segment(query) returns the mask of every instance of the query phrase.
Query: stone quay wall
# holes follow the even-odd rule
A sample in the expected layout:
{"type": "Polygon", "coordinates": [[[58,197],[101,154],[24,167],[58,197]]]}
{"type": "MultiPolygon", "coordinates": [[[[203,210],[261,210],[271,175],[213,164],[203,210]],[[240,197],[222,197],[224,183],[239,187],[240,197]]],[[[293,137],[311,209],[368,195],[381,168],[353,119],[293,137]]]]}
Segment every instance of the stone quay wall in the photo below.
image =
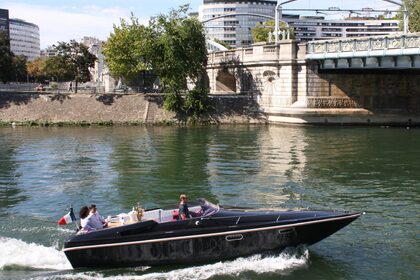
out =
{"type": "MultiPolygon", "coordinates": [[[[186,122],[179,118],[172,112],[166,111],[163,107],[163,95],[127,94],[54,94],[38,93],[0,92],[0,123],[6,124],[8,123],[69,124],[148,124],[174,124],[186,122]]],[[[211,123],[257,123],[266,121],[258,112],[251,96],[213,96],[211,98],[214,110],[204,119],[211,123]]]]}

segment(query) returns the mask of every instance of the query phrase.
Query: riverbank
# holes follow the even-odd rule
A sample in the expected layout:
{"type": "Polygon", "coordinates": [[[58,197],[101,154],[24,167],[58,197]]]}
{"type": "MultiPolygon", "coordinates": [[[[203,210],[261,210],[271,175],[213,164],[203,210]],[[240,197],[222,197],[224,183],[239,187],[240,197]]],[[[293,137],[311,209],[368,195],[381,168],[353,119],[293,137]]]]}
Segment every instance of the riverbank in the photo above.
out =
{"type": "Polygon", "coordinates": [[[122,125],[128,126],[143,125],[186,125],[190,124],[201,125],[228,124],[265,124],[270,123],[288,125],[376,126],[420,126],[420,114],[398,111],[373,111],[362,108],[311,108],[293,107],[262,111],[252,95],[211,95],[210,98],[213,109],[209,114],[197,120],[192,120],[168,111],[163,108],[163,94],[100,94],[80,93],[76,94],[60,93],[16,92],[0,92],[0,126],[99,126],[122,125]]]}
{"type": "MultiPolygon", "coordinates": [[[[0,92],[0,125],[59,126],[112,125],[139,125],[150,124],[159,125],[182,124],[189,123],[188,119],[178,116],[174,113],[166,111],[163,107],[163,96],[159,94],[82,94],[22,92],[0,92]]],[[[225,95],[212,95],[210,99],[214,110],[199,121],[203,123],[214,124],[235,123],[246,124],[265,123],[266,119],[259,113],[252,96],[235,95],[231,96],[225,95]]]]}

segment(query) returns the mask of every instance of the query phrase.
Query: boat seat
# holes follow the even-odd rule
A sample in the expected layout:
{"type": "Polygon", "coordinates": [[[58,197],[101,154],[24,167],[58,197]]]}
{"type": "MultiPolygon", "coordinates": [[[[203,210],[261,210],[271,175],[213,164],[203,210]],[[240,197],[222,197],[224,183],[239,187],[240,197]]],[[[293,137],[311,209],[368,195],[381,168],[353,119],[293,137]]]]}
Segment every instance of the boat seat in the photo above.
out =
{"type": "Polygon", "coordinates": [[[179,218],[179,210],[173,210],[172,215],[173,220],[171,221],[177,221],[179,218]]]}

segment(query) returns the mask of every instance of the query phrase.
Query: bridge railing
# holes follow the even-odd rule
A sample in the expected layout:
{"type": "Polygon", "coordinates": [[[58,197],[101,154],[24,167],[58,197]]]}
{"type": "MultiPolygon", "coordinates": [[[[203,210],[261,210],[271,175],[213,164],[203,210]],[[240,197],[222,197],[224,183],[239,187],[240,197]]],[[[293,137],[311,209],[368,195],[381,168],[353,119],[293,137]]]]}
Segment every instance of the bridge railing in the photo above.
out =
{"type": "Polygon", "coordinates": [[[251,47],[225,51],[213,52],[208,55],[209,60],[209,64],[215,64],[231,62],[239,62],[243,63],[256,61],[257,60],[261,60],[265,61],[278,59],[278,54],[281,47],[273,45],[268,45],[262,46],[255,46],[251,47]]]}
{"type": "Polygon", "coordinates": [[[411,55],[416,55],[420,54],[420,33],[415,33],[411,34],[404,34],[393,36],[369,37],[319,41],[309,42],[307,46],[307,50],[306,59],[322,59],[348,57],[380,56],[411,55]]]}
{"type": "Polygon", "coordinates": [[[277,45],[271,44],[262,44],[258,43],[250,47],[236,49],[232,50],[215,52],[208,54],[209,61],[207,62],[210,64],[218,64],[232,62],[250,63],[273,62],[278,62],[278,61],[295,59],[299,48],[297,47],[298,41],[288,40],[290,41],[284,41],[277,45]]]}

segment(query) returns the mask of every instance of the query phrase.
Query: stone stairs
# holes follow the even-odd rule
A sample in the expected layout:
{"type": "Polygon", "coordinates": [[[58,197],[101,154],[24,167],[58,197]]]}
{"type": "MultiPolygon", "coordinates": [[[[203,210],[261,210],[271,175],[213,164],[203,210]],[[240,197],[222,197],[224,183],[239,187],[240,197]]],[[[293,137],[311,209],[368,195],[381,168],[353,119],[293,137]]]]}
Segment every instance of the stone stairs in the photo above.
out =
{"type": "Polygon", "coordinates": [[[147,105],[147,107],[145,119],[145,123],[153,123],[155,119],[156,112],[158,111],[158,104],[149,101],[147,105]]]}
{"type": "Polygon", "coordinates": [[[227,86],[221,82],[220,81],[216,81],[216,92],[223,93],[231,93],[233,92],[232,89],[231,89],[227,86]]]}

